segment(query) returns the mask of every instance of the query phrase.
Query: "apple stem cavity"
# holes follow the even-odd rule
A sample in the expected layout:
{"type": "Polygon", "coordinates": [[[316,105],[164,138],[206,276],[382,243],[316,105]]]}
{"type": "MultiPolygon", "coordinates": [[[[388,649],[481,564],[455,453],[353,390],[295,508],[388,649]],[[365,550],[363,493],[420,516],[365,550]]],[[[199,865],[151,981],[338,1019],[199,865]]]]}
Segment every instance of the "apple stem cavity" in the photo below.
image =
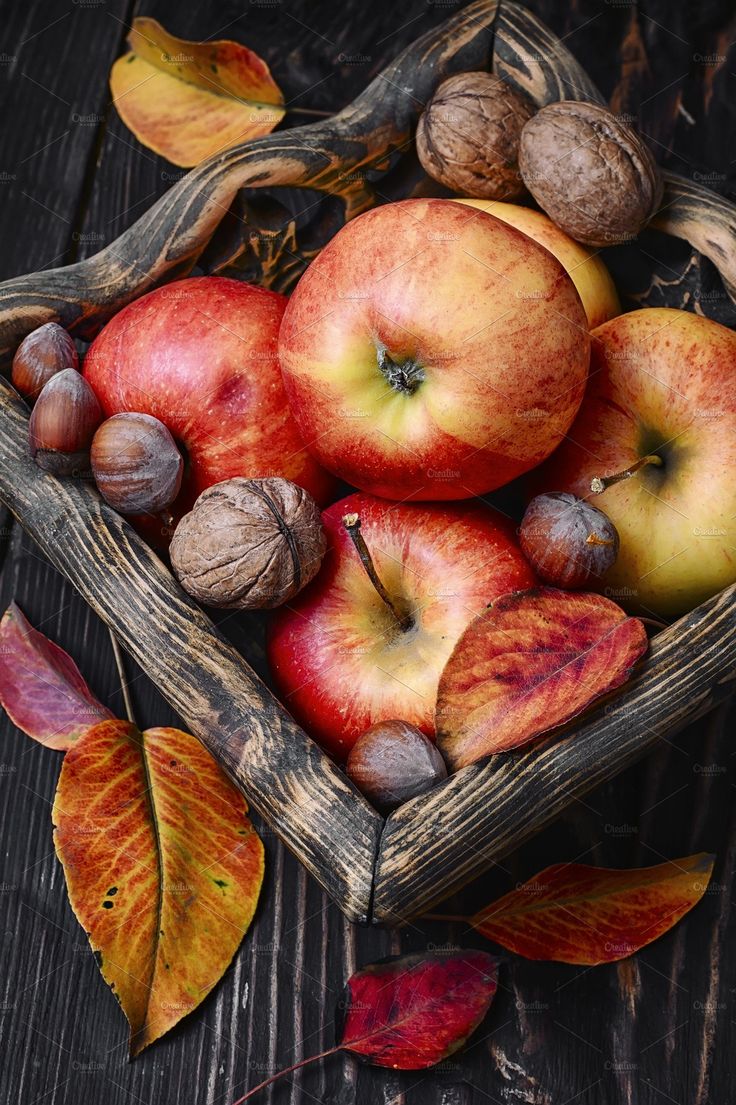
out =
{"type": "Polygon", "coordinates": [[[377,572],[370,552],[360,530],[361,524],[360,517],[356,512],[343,516],[342,521],[343,525],[350,537],[367,574],[379,596],[395,617],[402,631],[409,631],[413,625],[413,618],[409,615],[402,614],[388,593],[377,572]]]}
{"type": "Polygon", "coordinates": [[[400,362],[394,359],[385,347],[381,346],[377,350],[379,368],[388,383],[394,390],[407,395],[412,395],[426,378],[424,368],[414,360],[410,358],[400,362]]]}
{"type": "Polygon", "coordinates": [[[650,454],[641,458],[634,464],[621,472],[609,476],[599,477],[595,477],[591,480],[590,489],[594,494],[602,494],[608,487],[630,478],[638,471],[647,465],[652,465],[658,467],[663,466],[663,461],[661,457],[655,454],[650,454]]]}

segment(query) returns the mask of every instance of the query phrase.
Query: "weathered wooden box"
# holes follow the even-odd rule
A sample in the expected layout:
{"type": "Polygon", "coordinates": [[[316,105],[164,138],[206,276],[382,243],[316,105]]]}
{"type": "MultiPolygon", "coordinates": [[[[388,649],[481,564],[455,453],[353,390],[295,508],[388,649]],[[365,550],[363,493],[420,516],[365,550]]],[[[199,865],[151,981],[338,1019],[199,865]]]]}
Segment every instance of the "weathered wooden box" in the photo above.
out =
{"type": "MultiPolygon", "coordinates": [[[[27,455],[27,409],[8,383],[0,383],[0,496],[46,554],[117,634],[191,729],[223,764],[252,804],[353,921],[399,924],[459,888],[556,816],[568,803],[617,772],[731,693],[736,665],[736,587],[730,588],[657,635],[645,662],[624,689],[552,740],[462,770],[422,798],[408,802],[384,821],[298,726],[243,659],[180,589],[163,563],[89,486],[43,474],[27,455]]],[[[603,99],[576,62],[548,30],[518,4],[478,0],[411,46],[351,104],[333,118],[239,146],[203,163],[179,181],[144,217],[101,253],[75,265],[18,278],[0,286],[0,345],[7,363],[24,335],[45,321],[58,320],[77,337],[89,339],[118,308],[162,282],[187,275],[197,264],[211,273],[227,269],[237,260],[242,276],[284,291],[290,287],[322,243],[310,233],[303,242],[293,224],[274,230],[257,226],[258,209],[240,190],[298,186],[340,197],[345,219],[384,199],[421,194],[427,186],[410,151],[413,129],[423,104],[443,77],[464,70],[492,69],[541,104],[560,99],[603,99]]],[[[731,298],[736,284],[736,210],[718,195],[669,175],[657,229],[687,240],[714,263],[731,298]]]]}

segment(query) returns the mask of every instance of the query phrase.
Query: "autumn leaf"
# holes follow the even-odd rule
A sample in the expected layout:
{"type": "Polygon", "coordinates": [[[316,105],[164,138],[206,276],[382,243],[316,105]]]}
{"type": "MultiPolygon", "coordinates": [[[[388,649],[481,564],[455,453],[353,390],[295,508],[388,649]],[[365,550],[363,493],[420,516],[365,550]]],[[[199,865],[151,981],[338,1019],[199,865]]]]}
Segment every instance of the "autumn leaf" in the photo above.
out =
{"type": "Polygon", "coordinates": [[[376,1065],[404,1070],[423,1069],[434,1065],[460,1049],[487,1013],[496,991],[498,960],[484,952],[472,950],[395,957],[363,968],[351,977],[347,985],[339,1047],[359,1055],[376,1065]]]}
{"type": "Polygon", "coordinates": [[[498,958],[474,949],[394,957],[363,967],[350,977],[338,1009],[337,1044],[324,1052],[310,1056],[278,1072],[251,1089],[232,1105],[240,1105],[283,1076],[342,1051],[349,1051],[378,1066],[402,1070],[419,1070],[433,1066],[460,1049],[486,1016],[497,988],[498,958]]]}
{"type": "Polygon", "coordinates": [[[285,111],[283,97],[265,62],[247,47],[230,40],[192,42],[170,35],[154,18],[135,18],[127,41],[131,51],[115,61],[110,74],[110,85],[113,101],[123,121],[143,145],[183,168],[194,166],[209,156],[241,142],[269,134],[282,119],[285,111]]]}
{"type": "Polygon", "coordinates": [[[129,722],[109,721],[96,725],[65,755],[52,813],[56,851],[63,866],[71,905],[88,936],[102,973],[121,1005],[131,1027],[131,1055],[136,1055],[200,1004],[227,968],[253,918],[263,877],[263,846],[246,815],[247,804],[210,755],[194,737],[173,728],[153,728],[141,733],[129,722]]]}
{"type": "Polygon", "coordinates": [[[17,604],[12,602],[0,622],[0,702],[15,725],[40,743],[57,750],[66,750],[72,747],[90,727],[114,716],[92,694],[73,660],[60,648],[30,625],[17,604]]]}
{"type": "Polygon", "coordinates": [[[174,728],[151,728],[142,733],[131,723],[119,721],[95,699],[70,656],[32,627],[13,602],[0,623],[0,697],[13,722],[37,741],[66,751],[52,813],[56,851],[64,869],[71,906],[89,938],[99,966],[129,1020],[133,1056],[162,1035],[203,1000],[227,968],[253,917],[263,878],[263,847],[247,816],[247,804],[213,758],[195,738],[174,728]]]}
{"type": "Polygon", "coordinates": [[[528,959],[549,960],[582,965],[595,965],[625,958],[656,939],[671,928],[702,898],[711,877],[715,856],[701,853],[648,868],[617,870],[578,864],[559,864],[548,867],[535,877],[467,920],[479,932],[489,939],[528,959]]]}
{"type": "Polygon", "coordinates": [[[629,678],[632,667],[647,649],[647,634],[640,620],[627,616],[619,606],[601,595],[540,588],[504,595],[469,625],[455,647],[440,678],[436,711],[437,744],[454,771],[496,752],[518,747],[571,719],[629,678]]]}

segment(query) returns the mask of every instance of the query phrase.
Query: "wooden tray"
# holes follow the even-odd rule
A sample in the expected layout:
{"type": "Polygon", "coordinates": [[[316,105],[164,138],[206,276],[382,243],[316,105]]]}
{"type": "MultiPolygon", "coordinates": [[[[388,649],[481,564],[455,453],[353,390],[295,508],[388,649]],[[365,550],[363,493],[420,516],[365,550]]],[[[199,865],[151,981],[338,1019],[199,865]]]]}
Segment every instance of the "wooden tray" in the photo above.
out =
{"type": "MultiPolygon", "coordinates": [[[[658,634],[636,678],[611,699],[554,739],[462,770],[422,798],[407,803],[384,821],[299,727],[202,611],[182,592],[162,562],[87,484],[58,480],[41,472],[27,455],[27,407],[4,380],[0,384],[0,496],[50,559],[118,636],[192,730],[228,770],[248,799],[352,920],[401,923],[466,883],[556,816],[566,805],[711,708],[732,691],[736,659],[736,585],[658,634]]],[[[76,265],[17,278],[0,286],[0,347],[6,364],[24,335],[45,321],[58,320],[79,338],[91,338],[121,306],[161,283],[200,270],[232,273],[286,291],[342,221],[383,200],[433,193],[411,151],[417,115],[439,81],[453,72],[489,68],[528,93],[538,105],[560,99],[604,100],[568,51],[536,18],[515,3],[478,0],[412,45],[350,105],[331,119],[241,145],[203,163],[178,182],[142,219],[97,255],[76,265]],[[318,206],[318,215],[304,225],[269,195],[264,201],[241,188],[310,188],[339,198],[318,206]]],[[[693,183],[668,175],[662,208],[655,221],[656,230],[686,241],[715,265],[729,297],[714,298],[708,313],[733,324],[736,271],[736,210],[729,202],[693,183]]],[[[687,275],[670,282],[667,303],[684,307],[690,296],[687,275]]],[[[646,303],[647,289],[635,292],[646,303]]]]}

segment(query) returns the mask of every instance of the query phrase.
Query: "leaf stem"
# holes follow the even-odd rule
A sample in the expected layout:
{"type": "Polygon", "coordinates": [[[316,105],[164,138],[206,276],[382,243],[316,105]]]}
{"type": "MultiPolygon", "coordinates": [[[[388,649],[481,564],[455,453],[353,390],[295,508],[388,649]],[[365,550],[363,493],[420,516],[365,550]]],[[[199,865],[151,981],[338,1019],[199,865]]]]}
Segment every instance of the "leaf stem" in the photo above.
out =
{"type": "Polygon", "coordinates": [[[131,694],[124,664],[123,654],[116,636],[111,628],[109,628],[109,633],[124,702],[127,719],[133,725],[137,725],[134,714],[131,694]]]}
{"type": "Polygon", "coordinates": [[[336,113],[325,110],[298,107],[286,107],[286,114],[299,114],[326,118],[331,116],[336,113]]]}
{"type": "Polygon", "coordinates": [[[661,457],[655,454],[649,454],[641,458],[630,467],[618,473],[612,475],[601,477],[594,477],[591,482],[590,489],[594,494],[600,494],[612,485],[630,478],[638,471],[646,465],[653,465],[660,468],[664,463],[661,457]]]}
{"type": "Polygon", "coordinates": [[[453,922],[470,923],[470,918],[462,915],[428,913],[422,915],[421,919],[425,920],[447,922],[453,922]]]}
{"type": "Polygon", "coordinates": [[[402,630],[406,631],[412,627],[413,621],[410,615],[402,615],[394,602],[389,595],[376,570],[372,557],[360,530],[361,524],[360,516],[356,513],[344,515],[342,522],[351,539],[366,572],[374,587],[381,598],[394,615],[402,630]]]}
{"type": "Polygon", "coordinates": [[[277,1080],[306,1066],[312,1063],[326,1058],[336,1053],[342,1049],[341,1045],[336,1045],[320,1053],[307,1057],[292,1065],[279,1071],[251,1089],[244,1095],[232,1104],[235,1105],[241,1105],[257,1093],[266,1088],[277,1080]]]}

